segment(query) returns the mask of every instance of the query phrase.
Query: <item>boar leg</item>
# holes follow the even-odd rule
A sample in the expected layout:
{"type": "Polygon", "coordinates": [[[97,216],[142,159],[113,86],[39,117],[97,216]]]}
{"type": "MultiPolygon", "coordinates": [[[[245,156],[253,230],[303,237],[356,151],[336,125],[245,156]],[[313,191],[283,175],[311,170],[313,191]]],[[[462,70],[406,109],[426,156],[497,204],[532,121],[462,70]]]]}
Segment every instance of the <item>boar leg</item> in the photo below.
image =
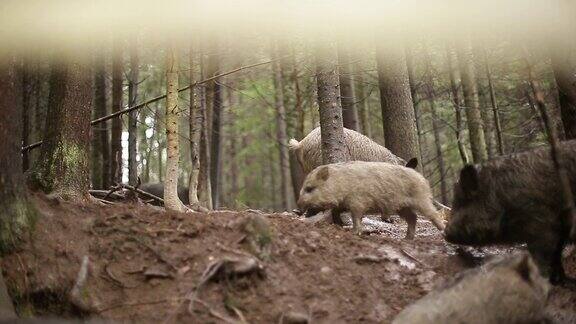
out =
{"type": "Polygon", "coordinates": [[[420,204],[419,206],[415,206],[417,212],[425,217],[431,221],[440,231],[444,231],[445,227],[445,225],[441,216],[441,213],[437,211],[434,207],[431,202],[426,202],[424,205],[420,204]]]}
{"type": "Polygon", "coordinates": [[[340,226],[344,226],[344,222],[342,220],[341,214],[341,210],[336,209],[332,209],[331,212],[332,216],[332,220],[334,224],[336,224],[340,226]]]}
{"type": "Polygon", "coordinates": [[[360,236],[361,235],[363,230],[362,227],[362,220],[364,212],[362,210],[358,209],[351,209],[350,211],[351,213],[353,225],[353,229],[356,234],[360,236]]]}
{"type": "Polygon", "coordinates": [[[561,260],[563,244],[562,244],[561,240],[555,239],[549,237],[547,238],[541,238],[536,241],[528,242],[528,249],[539,268],[541,273],[544,277],[548,277],[552,284],[559,284],[566,278],[561,260]]]}
{"type": "Polygon", "coordinates": [[[389,223],[392,223],[391,216],[392,215],[388,215],[383,213],[381,215],[381,221],[389,223]]]}
{"type": "Polygon", "coordinates": [[[403,208],[398,211],[399,216],[403,218],[407,223],[408,224],[405,239],[409,240],[413,240],[415,236],[415,231],[417,219],[417,214],[409,208],[403,208]]]}

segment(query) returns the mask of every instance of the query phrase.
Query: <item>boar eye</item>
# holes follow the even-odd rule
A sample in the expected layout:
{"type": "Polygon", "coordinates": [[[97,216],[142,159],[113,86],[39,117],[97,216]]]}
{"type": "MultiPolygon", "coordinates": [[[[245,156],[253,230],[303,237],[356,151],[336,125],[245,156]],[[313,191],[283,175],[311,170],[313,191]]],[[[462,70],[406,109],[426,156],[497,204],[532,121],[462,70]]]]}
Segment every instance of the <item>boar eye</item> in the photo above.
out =
{"type": "Polygon", "coordinates": [[[316,187],[307,187],[303,190],[307,193],[311,193],[315,188],[316,187]]]}

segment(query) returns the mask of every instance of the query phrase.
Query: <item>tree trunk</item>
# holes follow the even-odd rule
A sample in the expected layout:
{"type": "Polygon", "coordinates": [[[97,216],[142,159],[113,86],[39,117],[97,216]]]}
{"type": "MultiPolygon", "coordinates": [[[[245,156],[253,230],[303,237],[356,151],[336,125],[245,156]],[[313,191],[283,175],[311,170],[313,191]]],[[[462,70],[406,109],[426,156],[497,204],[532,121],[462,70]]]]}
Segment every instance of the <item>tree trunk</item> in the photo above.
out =
{"type": "Polygon", "coordinates": [[[480,109],[475,70],[471,50],[470,41],[467,39],[460,41],[457,47],[457,53],[464,97],[464,102],[466,109],[466,113],[471,147],[474,163],[479,163],[487,159],[487,153],[480,109]]]}
{"type": "Polygon", "coordinates": [[[344,142],[342,114],[342,110],[339,104],[339,85],[337,63],[336,50],[333,45],[323,39],[316,42],[315,55],[318,93],[317,91],[319,108],[322,148],[323,163],[326,164],[347,161],[350,157],[344,142]]]}
{"type": "Polygon", "coordinates": [[[492,77],[490,66],[486,51],[487,50],[483,49],[483,56],[485,71],[487,79],[491,105],[494,123],[494,132],[496,136],[498,152],[499,156],[504,154],[504,146],[503,137],[500,118],[499,113],[499,109],[496,98],[492,77]]]}
{"type": "Polygon", "coordinates": [[[409,80],[410,92],[412,100],[414,112],[414,116],[419,149],[418,151],[419,155],[418,156],[422,164],[421,168],[424,175],[425,173],[423,152],[424,150],[424,144],[425,140],[423,136],[420,121],[421,112],[420,111],[420,100],[418,96],[418,88],[417,79],[416,79],[414,62],[412,50],[413,49],[408,46],[405,47],[406,61],[407,71],[409,80]]]}
{"type": "Polygon", "coordinates": [[[279,63],[277,60],[279,56],[277,44],[272,42],[271,51],[272,49],[272,73],[274,89],[274,93],[276,113],[276,134],[277,144],[279,148],[280,174],[281,198],[282,208],[285,210],[291,210],[293,205],[291,194],[291,177],[289,161],[289,153],[287,145],[288,140],[286,119],[287,119],[284,103],[283,82],[281,68],[279,63]]]}
{"type": "Polygon", "coordinates": [[[0,143],[0,184],[0,230],[0,250],[2,254],[13,251],[26,236],[36,216],[36,209],[28,199],[25,181],[22,171],[21,140],[17,135],[22,125],[21,113],[21,81],[17,74],[16,63],[13,58],[5,56],[0,63],[0,112],[0,135],[2,139],[0,143]]]}
{"type": "Polygon", "coordinates": [[[436,104],[435,83],[433,71],[431,64],[432,59],[426,47],[424,50],[424,60],[426,63],[426,92],[429,104],[432,120],[432,124],[436,154],[436,159],[438,164],[438,168],[440,180],[440,185],[441,199],[443,204],[448,204],[448,190],[446,178],[446,170],[442,148],[442,143],[440,131],[440,127],[436,109],[436,104]]]}
{"type": "Polygon", "coordinates": [[[551,61],[558,92],[562,122],[564,129],[566,139],[572,139],[576,138],[576,57],[573,53],[575,48],[570,49],[561,47],[551,51],[551,61]]]}
{"type": "Polygon", "coordinates": [[[462,104],[460,99],[459,88],[459,76],[458,69],[454,66],[453,61],[453,54],[451,49],[447,43],[446,48],[446,62],[447,68],[449,72],[451,94],[455,112],[455,132],[458,148],[463,165],[470,163],[464,142],[462,131],[462,117],[461,110],[462,104]]]}
{"type": "Polygon", "coordinates": [[[357,131],[359,130],[358,121],[358,116],[355,102],[354,85],[351,73],[352,69],[349,49],[344,41],[340,41],[337,46],[338,52],[339,81],[340,87],[340,99],[342,108],[343,122],[344,127],[357,131]]]}
{"type": "MultiPolygon", "coordinates": [[[[33,105],[35,97],[35,90],[34,88],[36,75],[37,73],[34,68],[33,62],[25,59],[21,67],[22,85],[22,106],[21,115],[22,121],[21,126],[21,135],[22,147],[31,144],[31,121],[33,114],[33,105]]],[[[23,171],[29,170],[30,166],[29,151],[27,151],[22,153],[22,162],[21,162],[23,171]]]]}
{"type": "Polygon", "coordinates": [[[182,212],[186,210],[178,195],[179,161],[179,137],[178,139],[179,117],[178,88],[178,57],[177,50],[173,44],[170,44],[166,55],[166,105],[165,109],[166,117],[165,123],[166,127],[166,144],[167,150],[166,173],[166,178],[164,182],[164,200],[166,209],[182,212]]]}
{"type": "MultiPolygon", "coordinates": [[[[207,87],[203,84],[198,86],[199,93],[200,113],[202,116],[203,123],[201,128],[200,141],[200,161],[199,182],[198,187],[199,201],[201,205],[209,209],[213,209],[212,190],[210,174],[211,174],[210,170],[211,162],[209,137],[210,131],[209,124],[207,100],[207,87]]],[[[206,76],[202,72],[205,65],[204,62],[203,55],[201,55],[200,69],[201,73],[201,80],[206,76]]]]}
{"type": "MultiPolygon", "coordinates": [[[[199,204],[198,188],[200,172],[200,141],[202,130],[202,125],[204,124],[202,108],[200,98],[203,94],[204,86],[193,86],[190,90],[190,104],[189,109],[190,113],[189,120],[190,125],[189,127],[191,162],[191,167],[189,185],[189,201],[191,206],[193,207],[199,204]]],[[[191,84],[198,81],[197,73],[195,67],[195,56],[194,49],[191,46],[189,56],[190,82],[191,84]]]]}
{"type": "Polygon", "coordinates": [[[41,154],[30,175],[33,186],[65,199],[79,200],[88,198],[88,191],[90,187],[90,176],[89,157],[91,128],[90,124],[92,97],[92,71],[86,62],[76,61],[71,57],[61,56],[54,59],[50,79],[50,92],[44,139],[41,154]]]}
{"type": "MultiPolygon", "coordinates": [[[[119,40],[115,39],[113,44],[112,63],[112,113],[116,112],[122,109],[123,86],[122,85],[123,80],[122,76],[123,72],[123,64],[121,44],[119,40]]],[[[112,183],[118,183],[122,182],[122,121],[120,116],[116,118],[112,119],[111,142],[111,171],[112,183]]]]}
{"type": "MultiPolygon", "coordinates": [[[[221,150],[221,143],[222,123],[221,119],[222,113],[222,91],[221,86],[218,80],[215,80],[208,83],[207,91],[211,92],[208,95],[211,100],[211,112],[209,112],[209,121],[211,124],[211,128],[209,129],[210,143],[210,177],[212,201],[213,208],[217,209],[219,206],[219,189],[221,169],[220,168],[221,164],[220,160],[221,150]]],[[[212,46],[212,55],[208,56],[207,69],[207,77],[211,77],[218,74],[220,67],[220,57],[214,53],[218,50],[218,46],[212,46]]]]}
{"type": "MultiPolygon", "coordinates": [[[[304,126],[305,116],[302,99],[302,92],[300,86],[298,65],[296,63],[296,55],[293,45],[291,48],[291,81],[293,84],[294,96],[295,100],[294,105],[295,113],[294,136],[300,141],[304,136],[304,126]]],[[[297,160],[295,154],[289,154],[289,158],[293,191],[294,199],[297,201],[299,197],[299,193],[303,183],[304,179],[303,171],[297,160]]]]}
{"type": "Polygon", "coordinates": [[[358,99],[359,108],[356,109],[360,111],[359,115],[362,132],[368,137],[372,138],[372,133],[370,120],[371,120],[370,116],[369,95],[365,89],[364,72],[362,66],[358,61],[354,65],[354,69],[356,81],[355,84],[356,88],[355,92],[358,99]]]}
{"type": "Polygon", "coordinates": [[[419,152],[417,140],[414,111],[410,91],[408,75],[406,62],[402,47],[397,41],[386,39],[379,39],[377,44],[376,55],[383,122],[385,145],[391,152],[407,161],[412,158],[419,156],[419,152]]]}
{"type": "MultiPolygon", "coordinates": [[[[137,155],[137,122],[138,114],[136,109],[135,111],[130,112],[128,118],[128,163],[129,183],[133,185],[137,184],[138,172],[136,157],[137,155]]],[[[137,99],[139,76],[139,57],[138,55],[137,40],[133,38],[130,45],[130,76],[128,94],[129,106],[135,106],[137,99]]]]}
{"type": "Polygon", "coordinates": [[[486,145],[487,155],[488,159],[492,159],[496,153],[496,147],[491,110],[489,107],[490,95],[488,87],[484,79],[487,79],[485,72],[485,63],[483,60],[483,51],[485,51],[484,44],[478,40],[473,47],[473,56],[474,68],[476,72],[477,78],[476,77],[480,111],[483,125],[484,137],[486,145]]]}
{"type": "MultiPolygon", "coordinates": [[[[94,188],[105,189],[110,187],[110,175],[111,167],[110,150],[108,132],[108,122],[104,122],[92,128],[93,133],[92,148],[92,181],[94,188]]],[[[99,49],[95,57],[95,65],[94,94],[95,98],[94,103],[94,118],[102,117],[107,115],[107,98],[106,79],[105,56],[103,49],[99,49]]]]}

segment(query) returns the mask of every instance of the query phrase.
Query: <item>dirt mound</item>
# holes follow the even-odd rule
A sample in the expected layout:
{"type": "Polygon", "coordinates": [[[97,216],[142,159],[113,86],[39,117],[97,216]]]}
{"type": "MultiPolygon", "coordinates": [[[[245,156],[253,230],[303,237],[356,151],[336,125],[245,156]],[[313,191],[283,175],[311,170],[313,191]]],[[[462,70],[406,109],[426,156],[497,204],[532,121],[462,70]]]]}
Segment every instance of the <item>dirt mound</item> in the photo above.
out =
{"type": "MultiPolygon", "coordinates": [[[[365,223],[374,233],[358,239],[350,230],[330,225],[310,225],[292,214],[261,214],[253,212],[214,212],[203,214],[177,214],[145,206],[129,205],[106,207],[50,201],[36,196],[36,203],[43,214],[32,237],[19,252],[4,258],[3,263],[7,283],[21,315],[61,315],[69,317],[97,316],[124,322],[189,322],[200,323],[245,321],[251,323],[295,322],[309,318],[318,323],[360,322],[376,323],[389,322],[405,306],[423,295],[441,281],[468,266],[477,264],[487,253],[460,253],[453,247],[445,244],[439,234],[428,221],[419,221],[416,241],[401,240],[406,226],[401,220],[392,225],[368,219],[365,223]]],[[[554,310],[559,316],[573,316],[576,299],[574,289],[556,288],[552,295],[554,310]]],[[[488,253],[501,253],[499,249],[491,249],[488,253]]]]}

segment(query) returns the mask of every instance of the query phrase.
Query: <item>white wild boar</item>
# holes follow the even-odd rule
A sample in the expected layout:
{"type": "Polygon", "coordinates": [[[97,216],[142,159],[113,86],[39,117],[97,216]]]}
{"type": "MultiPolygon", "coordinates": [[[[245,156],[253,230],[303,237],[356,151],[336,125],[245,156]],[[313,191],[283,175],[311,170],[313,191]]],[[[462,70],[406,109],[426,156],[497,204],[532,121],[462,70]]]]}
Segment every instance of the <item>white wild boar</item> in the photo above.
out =
{"type": "MultiPolygon", "coordinates": [[[[366,136],[350,129],[344,128],[344,136],[345,144],[349,153],[351,161],[362,161],[385,162],[396,164],[405,165],[406,161],[396,156],[386,148],[378,144],[366,136]]],[[[321,136],[320,127],[316,127],[306,136],[300,142],[294,139],[289,140],[289,148],[296,155],[298,162],[301,166],[305,174],[307,174],[323,164],[321,148],[321,136]]]]}
{"type": "Polygon", "coordinates": [[[298,205],[300,209],[325,210],[332,209],[332,213],[337,215],[344,211],[351,211],[354,230],[357,234],[361,234],[362,230],[361,219],[367,213],[381,212],[383,216],[398,214],[408,223],[406,239],[414,239],[417,213],[431,220],[438,229],[444,230],[444,225],[439,214],[433,206],[431,189],[426,179],[415,170],[399,165],[381,162],[373,162],[354,161],[341,163],[330,164],[318,167],[308,174],[301,190],[298,205]]]}
{"type": "Polygon", "coordinates": [[[469,323],[474,324],[527,323],[546,323],[545,310],[549,288],[548,281],[540,275],[538,268],[526,252],[509,257],[496,259],[480,267],[468,270],[458,274],[455,278],[442,287],[436,289],[406,308],[394,319],[393,324],[434,324],[438,323],[449,324],[469,323]]]}

